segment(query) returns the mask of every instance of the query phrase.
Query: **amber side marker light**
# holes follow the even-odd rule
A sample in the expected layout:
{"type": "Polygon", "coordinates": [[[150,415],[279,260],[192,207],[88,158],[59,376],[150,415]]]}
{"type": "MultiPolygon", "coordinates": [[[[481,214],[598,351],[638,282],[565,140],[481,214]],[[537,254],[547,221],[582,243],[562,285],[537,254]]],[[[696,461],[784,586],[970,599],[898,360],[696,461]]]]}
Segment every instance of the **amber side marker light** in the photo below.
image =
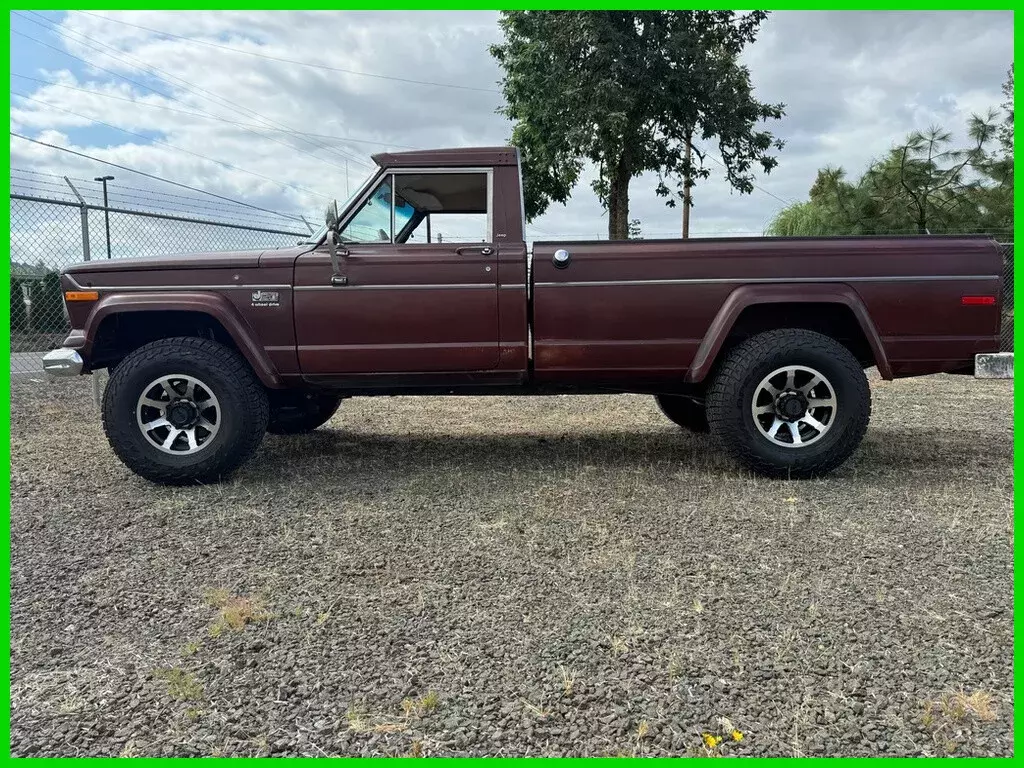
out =
{"type": "Polygon", "coordinates": [[[96,301],[99,297],[97,291],[65,291],[65,301],[96,301]]]}
{"type": "Polygon", "coordinates": [[[986,295],[984,296],[962,296],[961,302],[963,306],[972,306],[976,305],[991,306],[996,304],[996,296],[986,295]]]}

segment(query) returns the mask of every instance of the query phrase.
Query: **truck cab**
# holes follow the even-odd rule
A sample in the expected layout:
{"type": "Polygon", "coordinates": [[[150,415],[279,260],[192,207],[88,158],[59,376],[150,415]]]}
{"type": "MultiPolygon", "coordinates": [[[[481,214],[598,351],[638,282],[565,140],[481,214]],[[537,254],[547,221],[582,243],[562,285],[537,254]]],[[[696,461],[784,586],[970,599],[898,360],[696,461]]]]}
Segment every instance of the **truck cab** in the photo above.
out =
{"type": "Polygon", "coordinates": [[[326,237],[313,249],[294,260],[294,316],[298,370],[312,383],[359,388],[360,382],[401,388],[453,384],[522,384],[528,375],[526,250],[517,153],[508,147],[376,155],[380,170],[357,193],[336,224],[335,258],[326,237]]]}

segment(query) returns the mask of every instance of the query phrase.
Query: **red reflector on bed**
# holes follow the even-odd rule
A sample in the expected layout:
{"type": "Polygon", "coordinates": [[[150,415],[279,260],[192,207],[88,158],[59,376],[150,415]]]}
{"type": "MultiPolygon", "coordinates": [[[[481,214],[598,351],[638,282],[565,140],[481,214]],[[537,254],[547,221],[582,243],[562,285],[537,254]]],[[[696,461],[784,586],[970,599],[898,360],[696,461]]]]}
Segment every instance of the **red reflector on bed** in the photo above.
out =
{"type": "Polygon", "coordinates": [[[961,302],[963,306],[978,305],[983,305],[988,306],[995,305],[996,301],[996,296],[986,295],[984,296],[962,296],[961,302]]]}

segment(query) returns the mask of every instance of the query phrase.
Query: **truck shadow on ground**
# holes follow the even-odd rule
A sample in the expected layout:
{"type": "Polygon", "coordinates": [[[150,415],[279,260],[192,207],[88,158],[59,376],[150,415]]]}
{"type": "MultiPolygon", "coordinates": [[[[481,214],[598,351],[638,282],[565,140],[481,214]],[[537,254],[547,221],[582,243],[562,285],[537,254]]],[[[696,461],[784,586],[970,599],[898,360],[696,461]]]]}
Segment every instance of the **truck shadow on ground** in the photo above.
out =
{"type": "MultiPolygon", "coordinates": [[[[299,482],[331,482],[331,467],[351,481],[367,482],[425,472],[481,473],[513,470],[544,474],[591,468],[613,471],[655,467],[676,473],[707,473],[733,479],[749,474],[718,448],[712,437],[674,429],[631,431],[597,429],[589,432],[499,435],[449,435],[433,433],[390,434],[356,433],[336,428],[322,428],[311,434],[300,436],[268,436],[246,472],[278,474],[299,482]]],[[[874,476],[890,478],[894,473],[963,480],[974,476],[1005,472],[1012,458],[1012,432],[934,428],[872,428],[851,460],[834,472],[833,478],[874,476]]]]}

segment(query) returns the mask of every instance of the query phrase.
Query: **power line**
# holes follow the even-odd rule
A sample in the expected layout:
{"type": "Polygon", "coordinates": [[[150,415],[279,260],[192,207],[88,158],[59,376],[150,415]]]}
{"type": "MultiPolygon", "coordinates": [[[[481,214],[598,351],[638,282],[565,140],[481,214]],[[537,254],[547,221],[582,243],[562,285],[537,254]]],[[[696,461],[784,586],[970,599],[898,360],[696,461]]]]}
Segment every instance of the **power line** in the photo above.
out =
{"type": "MultiPolygon", "coordinates": [[[[88,66],[98,69],[120,78],[139,87],[147,90],[174,101],[174,98],[152,87],[139,82],[119,73],[101,66],[56,47],[25,34],[17,30],[10,30],[15,34],[69,57],[75,59],[84,63],[88,66]]],[[[318,161],[331,163],[320,158],[316,158],[318,161]]],[[[289,145],[283,144],[294,150],[297,149],[289,145]]],[[[270,137],[270,141],[277,141],[270,137]]],[[[299,153],[305,151],[298,149],[299,153]]],[[[34,20],[25,18],[31,22],[34,20]]],[[[342,170],[339,166],[333,166],[338,168],[342,170]]],[[[105,55],[110,55],[99,51],[105,55]]],[[[99,50],[94,47],[93,50],[99,50]]],[[[211,114],[210,117],[216,117],[211,114]]]]}
{"type": "Polygon", "coordinates": [[[328,71],[412,84],[481,92],[501,94],[501,90],[448,83],[443,83],[405,78],[358,71],[321,64],[290,59],[237,48],[204,40],[196,39],[170,33],[85,11],[79,12],[106,21],[131,27],[167,37],[191,43],[280,62],[303,66],[328,71]]]}
{"type": "MultiPolygon", "coordinates": [[[[135,62],[150,73],[162,75],[164,79],[176,81],[185,90],[209,101],[217,99],[232,107],[247,112],[264,123],[274,123],[290,133],[295,134],[294,130],[284,124],[272,120],[249,108],[231,101],[212,92],[190,84],[182,79],[127,54],[118,55],[101,50],[94,45],[78,40],[79,43],[103,55],[123,63],[135,62]],[[208,95],[202,96],[199,91],[208,95]]],[[[44,42],[16,30],[11,30],[16,34],[72,58],[125,80],[139,87],[158,94],[172,101],[181,102],[176,98],[112,70],[104,68],[76,55],[44,42]]],[[[296,135],[297,139],[317,149],[332,152],[347,161],[351,161],[366,168],[371,168],[353,155],[348,154],[337,148],[325,146],[300,137],[296,135]]],[[[71,30],[64,30],[59,25],[32,11],[28,12],[40,18],[50,26],[44,29],[56,28],[62,32],[68,32],[110,50],[118,50],[99,41],[71,30]]],[[[282,145],[292,150],[316,157],[307,151],[269,136],[264,136],[250,130],[255,135],[282,145]]],[[[16,11],[11,12],[38,26],[44,25],[16,11]]],[[[319,162],[325,162],[340,170],[344,169],[317,156],[319,162]]],[[[218,117],[201,107],[196,107],[212,117],[218,117]]]]}
{"type": "Polygon", "coordinates": [[[135,137],[176,150],[230,169],[251,175],[255,177],[299,191],[308,193],[332,201],[333,197],[307,188],[279,181],[270,177],[183,148],[162,140],[154,138],[93,118],[84,115],[17,92],[11,91],[12,95],[35,102],[80,118],[135,137]]]}
{"type": "MultiPolygon", "coordinates": [[[[17,30],[11,30],[11,32],[64,55],[82,62],[89,66],[111,74],[137,86],[153,92],[165,98],[176,101],[174,98],[156,89],[127,77],[114,71],[103,67],[25,34],[17,30]]],[[[301,152],[310,156],[320,162],[324,162],[340,170],[344,169],[312,154],[270,137],[260,137],[266,138],[287,147],[291,150],[301,152]]],[[[258,136],[261,135],[253,131],[249,131],[258,136]]],[[[208,113],[210,117],[216,118],[216,116],[208,113]]],[[[271,180],[277,183],[283,183],[275,180],[271,180]]]]}
{"type": "MultiPolygon", "coordinates": [[[[181,103],[181,100],[150,85],[133,80],[129,77],[118,72],[100,66],[93,62],[31,36],[16,30],[11,30],[12,33],[64,55],[82,62],[88,67],[110,74],[133,85],[161,96],[171,101],[181,103]]],[[[208,96],[203,96],[178,78],[155,67],[148,66],[144,61],[129,56],[133,61],[137,61],[147,73],[163,75],[165,80],[177,80],[185,91],[196,94],[209,101],[214,100],[208,96]]],[[[301,153],[340,170],[345,170],[340,166],[336,165],[327,160],[320,158],[301,148],[275,138],[271,136],[266,136],[249,128],[244,129],[260,138],[264,138],[287,147],[292,151],[301,153]]],[[[326,150],[335,154],[344,159],[346,163],[350,160],[358,165],[363,165],[368,168],[370,167],[356,159],[340,152],[331,147],[304,139],[299,139],[319,150],[326,150]]],[[[131,67],[130,62],[121,56],[106,52],[88,43],[77,41],[82,45],[103,55],[128,64],[131,67]]],[[[212,95],[241,110],[247,110],[242,104],[237,104],[214,93],[206,91],[212,95]]],[[[196,107],[206,115],[215,120],[223,119],[200,106],[196,107]]],[[[44,26],[33,19],[13,11],[12,12],[24,18],[29,22],[38,26],[44,26]]],[[[113,50],[117,49],[94,40],[99,46],[113,50]]],[[[252,110],[248,111],[265,122],[268,120],[252,110]]],[[[286,126],[285,126],[286,132],[296,133],[286,126]]],[[[43,16],[40,16],[49,24],[53,24],[43,16]]],[[[222,107],[223,104],[216,104],[222,107]]]]}
{"type": "Polygon", "coordinates": [[[103,164],[192,191],[266,213],[272,214],[296,221],[302,221],[300,216],[290,215],[237,200],[201,189],[182,183],[163,178],[159,176],[95,157],[75,150],[28,137],[14,131],[10,131],[10,135],[32,143],[61,151],[103,164]]]}
{"type": "MultiPolygon", "coordinates": [[[[215,99],[237,109],[243,110],[265,124],[275,124],[295,135],[296,132],[287,125],[273,120],[250,108],[232,101],[216,93],[201,87],[117,49],[81,32],[66,27],[50,20],[35,11],[28,11],[34,16],[38,17],[62,34],[72,34],[77,37],[94,43],[107,51],[114,51],[114,53],[98,52],[123,63],[126,59],[137,63],[151,73],[158,73],[178,83],[180,87],[209,101],[215,99]],[[201,94],[207,94],[204,98],[201,94]]],[[[306,139],[299,139],[310,146],[336,154],[347,161],[351,161],[369,168],[361,159],[339,148],[319,144],[306,139]]],[[[265,137],[292,149],[297,149],[270,137],[265,137]]],[[[82,43],[94,50],[99,50],[87,43],[82,43]]],[[[308,154],[304,150],[297,150],[308,154]]]]}
{"type": "MultiPolygon", "coordinates": [[[[795,201],[790,200],[788,201],[752,182],[752,187],[788,206],[795,201]]],[[[723,161],[711,153],[694,145],[695,148],[702,152],[709,158],[724,168],[728,167],[723,161]]]]}
{"type": "Polygon", "coordinates": [[[160,109],[172,112],[219,121],[227,124],[249,129],[258,129],[297,134],[317,138],[375,145],[391,148],[408,149],[422,149],[417,147],[386,142],[314,133],[305,131],[272,128],[248,123],[242,123],[211,114],[179,109],[160,104],[154,104],[112,94],[102,91],[97,91],[41,79],[17,73],[11,73],[11,77],[16,77],[49,86],[62,88],[77,91],[91,95],[125,102],[133,105],[160,109]]]}

